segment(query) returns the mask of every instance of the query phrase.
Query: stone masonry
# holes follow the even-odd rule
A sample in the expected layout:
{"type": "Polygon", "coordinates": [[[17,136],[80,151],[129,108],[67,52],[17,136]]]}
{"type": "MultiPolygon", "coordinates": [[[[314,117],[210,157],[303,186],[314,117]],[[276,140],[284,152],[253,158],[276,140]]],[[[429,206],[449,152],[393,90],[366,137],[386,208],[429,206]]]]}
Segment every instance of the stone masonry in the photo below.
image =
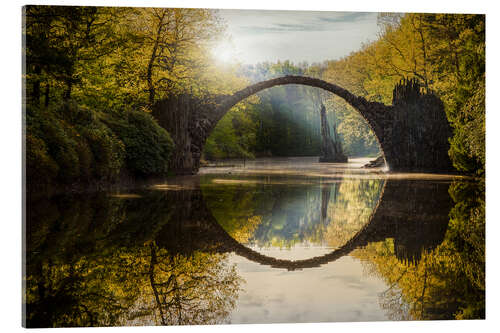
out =
{"type": "Polygon", "coordinates": [[[365,119],[374,132],[390,171],[399,172],[440,172],[453,170],[448,155],[449,144],[448,139],[451,135],[451,129],[447,121],[443,104],[439,98],[431,92],[424,92],[416,80],[403,80],[394,88],[392,105],[368,101],[364,98],[355,95],[337,85],[315,78],[303,76],[284,76],[253,84],[231,95],[222,95],[212,96],[201,99],[185,94],[157,102],[153,108],[153,114],[160,124],[171,134],[176,146],[171,161],[172,170],[177,174],[194,174],[199,170],[201,154],[206,140],[221,118],[237,103],[258,92],[278,85],[295,84],[311,86],[328,91],[341,97],[365,119]]]}

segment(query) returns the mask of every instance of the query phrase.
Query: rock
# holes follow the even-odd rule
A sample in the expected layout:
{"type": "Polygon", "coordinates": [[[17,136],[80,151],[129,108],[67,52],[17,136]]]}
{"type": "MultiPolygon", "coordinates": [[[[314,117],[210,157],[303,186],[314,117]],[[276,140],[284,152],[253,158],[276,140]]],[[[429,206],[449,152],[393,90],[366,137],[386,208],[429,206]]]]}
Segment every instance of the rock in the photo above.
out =
{"type": "Polygon", "coordinates": [[[347,156],[343,153],[342,147],[336,131],[336,126],[333,127],[334,135],[333,140],[330,134],[330,128],[328,122],[326,118],[326,110],[324,105],[322,103],[321,108],[321,127],[322,143],[321,150],[322,156],[320,156],[319,161],[320,162],[342,163],[346,163],[348,160],[347,156]]]}
{"type": "Polygon", "coordinates": [[[363,166],[365,168],[373,168],[384,167],[385,165],[385,160],[383,156],[381,155],[376,158],[376,159],[371,161],[363,166]]]}

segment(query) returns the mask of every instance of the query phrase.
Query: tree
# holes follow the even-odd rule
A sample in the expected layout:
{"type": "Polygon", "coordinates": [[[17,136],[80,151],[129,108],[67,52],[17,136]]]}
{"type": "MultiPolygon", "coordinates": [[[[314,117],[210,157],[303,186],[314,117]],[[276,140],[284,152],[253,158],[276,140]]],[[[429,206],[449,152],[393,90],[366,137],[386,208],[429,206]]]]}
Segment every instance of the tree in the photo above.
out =
{"type": "Polygon", "coordinates": [[[81,70],[89,62],[94,61],[112,53],[122,42],[121,35],[116,33],[116,23],[122,12],[119,8],[63,6],[35,6],[25,6],[25,21],[24,32],[25,36],[26,72],[28,83],[32,82],[32,90],[28,92],[34,104],[39,104],[40,98],[40,86],[43,81],[45,88],[45,105],[49,105],[50,90],[52,85],[57,90],[62,90],[62,98],[66,100],[71,98],[74,85],[82,82],[81,70]]]}
{"type": "MultiPolygon", "coordinates": [[[[416,78],[424,88],[438,95],[444,103],[448,119],[454,130],[454,136],[451,140],[450,156],[456,168],[461,171],[483,173],[484,169],[484,144],[484,96],[482,92],[484,85],[485,48],[484,15],[438,14],[382,14],[378,17],[381,28],[379,39],[366,45],[359,51],[337,61],[330,61],[323,75],[326,80],[337,83],[352,92],[369,100],[392,104],[392,89],[401,78],[416,78]],[[474,138],[468,133],[478,133],[474,138]]],[[[363,136],[368,131],[356,129],[359,125],[363,129],[363,122],[350,116],[348,120],[339,124],[339,132],[344,135],[347,147],[351,146],[356,133],[363,136]]],[[[373,136],[362,141],[376,143],[373,136]]]]}
{"type": "Polygon", "coordinates": [[[180,90],[190,88],[200,77],[200,73],[207,69],[209,60],[207,49],[217,38],[222,30],[222,26],[214,10],[204,9],[172,8],[141,8],[130,12],[127,21],[127,27],[135,37],[132,51],[122,55],[128,59],[134,65],[128,68],[132,71],[128,75],[136,76],[136,84],[143,88],[148,94],[148,104],[152,105],[157,99],[180,90]]]}

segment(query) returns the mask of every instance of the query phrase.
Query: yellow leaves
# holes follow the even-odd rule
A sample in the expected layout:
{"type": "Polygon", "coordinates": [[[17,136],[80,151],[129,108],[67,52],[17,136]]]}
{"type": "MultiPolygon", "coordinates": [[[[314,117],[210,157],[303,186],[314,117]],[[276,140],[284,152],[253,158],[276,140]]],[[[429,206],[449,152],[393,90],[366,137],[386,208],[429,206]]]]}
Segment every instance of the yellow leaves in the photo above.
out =
{"type": "MultiPolygon", "coordinates": [[[[205,91],[211,94],[231,94],[249,85],[249,81],[245,78],[237,76],[236,73],[238,69],[238,65],[230,66],[217,66],[214,64],[210,64],[205,71],[200,74],[200,78],[196,84],[205,91]]],[[[255,97],[248,99],[255,101],[255,97]]]]}
{"type": "Polygon", "coordinates": [[[331,186],[331,191],[337,193],[331,193],[336,199],[328,204],[327,217],[329,221],[326,232],[325,238],[330,246],[335,248],[343,245],[365,226],[369,222],[369,218],[373,212],[375,207],[378,202],[383,184],[383,180],[346,180],[337,185],[331,186]]]}
{"type": "MultiPolygon", "coordinates": [[[[204,90],[207,83],[209,87],[228,82],[227,87],[236,86],[221,76],[208,83],[206,77],[213,77],[214,72],[210,68],[211,64],[208,49],[210,43],[218,37],[221,28],[213,10],[204,9],[171,8],[121,8],[120,17],[116,19],[119,23],[112,27],[116,33],[124,37],[118,48],[111,53],[99,59],[97,63],[82,62],[82,90],[88,98],[116,100],[122,98],[127,101],[132,100],[139,105],[148,98],[148,88],[147,78],[149,69],[153,87],[157,90],[156,98],[160,98],[183,91],[194,90],[195,95],[200,90],[204,90]],[[102,93],[107,94],[103,99],[102,93]],[[152,66],[148,68],[151,60],[152,66]]],[[[231,90],[223,87],[222,92],[231,90]]],[[[100,104],[107,104],[103,100],[100,104]]]]}
{"type": "MultiPolygon", "coordinates": [[[[484,237],[478,236],[481,232],[481,227],[473,226],[475,217],[463,216],[457,211],[463,203],[459,201],[450,214],[451,218],[447,233],[443,242],[433,250],[422,249],[420,260],[416,263],[407,262],[398,258],[397,252],[401,249],[393,247],[394,241],[390,239],[375,243],[368,244],[365,248],[354,251],[352,255],[360,259],[369,266],[371,274],[382,277],[389,288],[380,295],[381,306],[388,311],[389,316],[394,319],[444,319],[479,318],[484,311],[484,253],[484,237]],[[469,243],[469,239],[477,235],[477,244],[469,243]],[[481,255],[483,267],[481,270],[481,255]]],[[[478,221],[484,221],[484,215],[479,214],[478,221]]],[[[450,188],[451,193],[455,194],[456,189],[450,188]]],[[[484,206],[477,209],[484,212],[484,206]]],[[[468,195],[466,200],[471,200],[468,195]]]]}
{"type": "Polygon", "coordinates": [[[231,233],[231,237],[232,237],[237,241],[241,243],[245,243],[254,235],[255,231],[262,221],[262,216],[252,216],[247,219],[245,224],[244,222],[241,228],[235,230],[231,233]]]}

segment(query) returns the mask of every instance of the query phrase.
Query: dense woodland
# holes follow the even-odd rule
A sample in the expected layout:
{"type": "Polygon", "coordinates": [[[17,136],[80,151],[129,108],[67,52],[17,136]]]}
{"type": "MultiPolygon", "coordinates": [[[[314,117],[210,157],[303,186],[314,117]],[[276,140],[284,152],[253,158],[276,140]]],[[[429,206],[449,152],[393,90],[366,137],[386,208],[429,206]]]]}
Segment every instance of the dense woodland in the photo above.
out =
{"type": "Polygon", "coordinates": [[[38,181],[53,184],[64,184],[113,181],[123,174],[138,177],[167,174],[169,157],[174,144],[168,132],[160,127],[150,114],[151,104],[162,98],[188,91],[195,95],[226,93],[245,86],[246,81],[234,74],[235,69],[230,67],[222,68],[216,67],[208,52],[221,35],[223,26],[214,11],[202,9],[174,9],[38,6],[26,6],[24,31],[26,68],[24,101],[26,109],[26,157],[28,184],[38,181]]]}
{"type": "MultiPolygon", "coordinates": [[[[231,93],[253,82],[289,74],[314,76],[339,85],[369,100],[391,104],[393,86],[403,78],[416,78],[424,88],[431,90],[443,100],[448,119],[454,130],[449,153],[456,170],[467,173],[485,174],[485,23],[483,15],[405,14],[379,14],[379,38],[346,57],[317,64],[293,64],[288,61],[250,65],[220,64],[209,52],[225,35],[225,27],[216,10],[197,9],[117,8],[95,7],[27,6],[23,31],[25,60],[26,158],[28,179],[38,179],[48,183],[64,184],[115,181],[120,175],[147,176],[168,174],[169,156],[175,144],[166,130],[159,126],[150,113],[152,105],[158,100],[185,93],[200,97],[231,93]]],[[[380,152],[375,137],[362,117],[339,98],[311,87],[284,86],[271,88],[236,105],[220,122],[208,140],[204,150],[205,160],[238,157],[318,155],[320,147],[320,102],[326,105],[330,125],[336,127],[345,150],[349,156],[375,156],[380,152]]]]}

